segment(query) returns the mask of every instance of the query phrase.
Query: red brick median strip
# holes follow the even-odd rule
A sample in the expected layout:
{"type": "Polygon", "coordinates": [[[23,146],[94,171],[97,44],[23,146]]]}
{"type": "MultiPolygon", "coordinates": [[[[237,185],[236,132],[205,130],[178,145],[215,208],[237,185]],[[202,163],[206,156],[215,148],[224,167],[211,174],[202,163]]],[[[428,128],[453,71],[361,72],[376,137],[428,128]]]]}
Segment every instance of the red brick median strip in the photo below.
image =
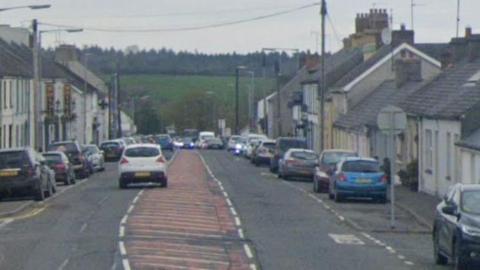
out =
{"type": "Polygon", "coordinates": [[[234,218],[222,192],[217,184],[213,181],[208,179],[206,170],[200,158],[196,153],[187,151],[180,151],[168,171],[169,185],[168,189],[146,189],[129,215],[125,227],[125,235],[123,241],[131,269],[250,269],[250,262],[245,252],[244,245],[244,240],[239,237],[234,218]]]}

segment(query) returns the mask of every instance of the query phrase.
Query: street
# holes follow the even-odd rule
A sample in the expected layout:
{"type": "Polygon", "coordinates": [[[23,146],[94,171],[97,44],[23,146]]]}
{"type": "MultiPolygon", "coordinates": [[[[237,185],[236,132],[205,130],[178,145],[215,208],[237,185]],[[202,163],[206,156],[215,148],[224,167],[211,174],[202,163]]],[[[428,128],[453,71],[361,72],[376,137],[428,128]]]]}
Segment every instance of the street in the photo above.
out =
{"type": "Polygon", "coordinates": [[[108,164],[107,170],[79,183],[44,203],[35,203],[16,215],[2,219],[0,226],[0,268],[7,269],[254,269],[378,269],[379,265],[388,265],[388,269],[449,269],[434,266],[430,234],[419,225],[412,228],[412,233],[371,230],[376,221],[371,221],[384,205],[361,202],[347,202],[335,207],[325,194],[313,195],[310,182],[279,180],[264,167],[255,167],[243,158],[233,156],[225,151],[187,151],[181,150],[173,160],[169,173],[169,188],[131,188],[124,190],[118,189],[116,163],[108,164]],[[358,215],[360,209],[373,215],[358,215]],[[205,160],[207,167],[202,164],[201,157],[205,160]]]}

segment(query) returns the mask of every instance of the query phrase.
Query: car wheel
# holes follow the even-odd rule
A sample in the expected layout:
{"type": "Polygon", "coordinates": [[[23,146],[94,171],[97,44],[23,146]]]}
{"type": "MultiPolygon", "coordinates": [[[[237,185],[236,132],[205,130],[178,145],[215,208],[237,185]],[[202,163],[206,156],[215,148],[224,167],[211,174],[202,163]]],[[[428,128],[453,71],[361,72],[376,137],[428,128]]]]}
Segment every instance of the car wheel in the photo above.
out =
{"type": "Polygon", "coordinates": [[[454,269],[457,270],[467,270],[469,266],[467,261],[465,257],[463,256],[462,255],[460,251],[460,245],[455,242],[454,245],[453,251],[454,251],[453,257],[454,269]]]}
{"type": "Polygon", "coordinates": [[[339,202],[341,202],[343,198],[341,196],[337,191],[335,191],[334,196],[334,201],[338,203],[339,202]]]}
{"type": "Polygon", "coordinates": [[[319,188],[318,181],[317,182],[314,178],[313,183],[313,190],[315,193],[319,193],[320,192],[319,188]]]}
{"type": "Polygon", "coordinates": [[[46,195],[45,197],[50,197],[52,196],[54,192],[53,190],[53,186],[50,181],[48,181],[46,195]]]}
{"type": "Polygon", "coordinates": [[[122,189],[126,189],[127,187],[126,182],[121,179],[119,179],[119,188],[122,189]]]}
{"type": "Polygon", "coordinates": [[[40,184],[40,186],[34,191],[35,195],[34,193],[35,199],[37,201],[43,201],[45,198],[45,194],[43,189],[40,184]]]}
{"type": "Polygon", "coordinates": [[[436,229],[434,231],[433,243],[433,247],[434,253],[435,263],[439,265],[446,265],[448,262],[448,258],[440,253],[438,239],[438,233],[436,229]]]}

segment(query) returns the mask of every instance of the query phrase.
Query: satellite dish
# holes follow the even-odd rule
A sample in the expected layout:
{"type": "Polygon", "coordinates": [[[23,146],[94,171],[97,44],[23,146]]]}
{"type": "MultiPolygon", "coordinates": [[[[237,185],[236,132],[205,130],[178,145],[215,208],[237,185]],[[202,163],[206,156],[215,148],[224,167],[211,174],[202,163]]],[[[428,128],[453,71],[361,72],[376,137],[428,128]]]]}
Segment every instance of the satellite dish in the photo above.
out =
{"type": "Polygon", "coordinates": [[[392,31],[388,28],[384,28],[382,31],[381,35],[381,39],[384,45],[390,45],[392,42],[392,31]]]}

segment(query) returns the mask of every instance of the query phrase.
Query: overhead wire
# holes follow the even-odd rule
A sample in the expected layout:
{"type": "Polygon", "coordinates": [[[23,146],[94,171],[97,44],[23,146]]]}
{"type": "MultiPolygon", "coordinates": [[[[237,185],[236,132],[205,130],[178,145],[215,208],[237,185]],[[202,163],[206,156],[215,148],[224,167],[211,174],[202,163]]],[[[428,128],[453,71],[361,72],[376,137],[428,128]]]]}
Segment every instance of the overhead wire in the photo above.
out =
{"type": "Polygon", "coordinates": [[[146,28],[142,29],[114,28],[91,27],[87,26],[71,25],[58,24],[46,22],[39,22],[39,24],[52,27],[67,28],[81,28],[85,31],[101,32],[120,33],[142,33],[165,32],[171,32],[192,31],[199,30],[216,28],[235,25],[245,23],[262,20],[269,18],[275,17],[292,13],[320,5],[319,1],[312,3],[285,10],[281,11],[253,17],[249,18],[209,24],[198,26],[179,27],[163,28],[146,28]]]}

